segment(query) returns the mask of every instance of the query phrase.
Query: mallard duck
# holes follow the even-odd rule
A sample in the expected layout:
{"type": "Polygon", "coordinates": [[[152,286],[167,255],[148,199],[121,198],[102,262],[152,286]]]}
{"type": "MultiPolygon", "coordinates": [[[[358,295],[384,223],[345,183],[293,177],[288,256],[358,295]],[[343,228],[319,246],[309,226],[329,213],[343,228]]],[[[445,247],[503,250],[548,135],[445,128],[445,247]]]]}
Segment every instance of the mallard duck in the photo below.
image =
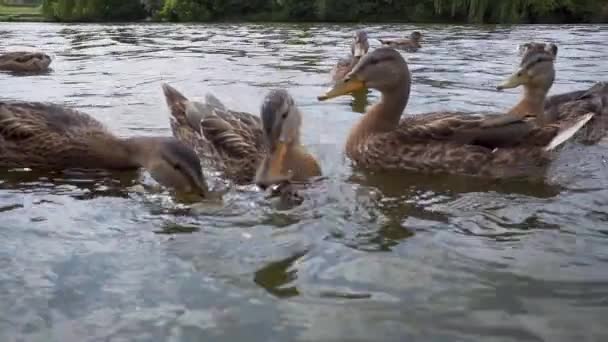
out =
{"type": "Polygon", "coordinates": [[[550,156],[548,148],[562,131],[571,135],[589,120],[589,115],[582,115],[575,121],[540,127],[532,120],[512,122],[499,126],[484,127],[489,115],[465,113],[431,113],[400,117],[409,99],[411,79],[407,64],[399,52],[391,48],[384,47],[367,54],[343,80],[318,100],[323,100],[347,94],[363,87],[379,90],[382,94],[380,102],[371,107],[350,132],[346,145],[346,154],[357,166],[378,170],[406,170],[430,173],[446,173],[495,178],[512,177],[531,177],[542,176],[550,156]]]}
{"type": "Polygon", "coordinates": [[[39,52],[28,52],[20,51],[18,52],[10,52],[0,55],[0,70],[15,72],[42,72],[47,70],[52,60],[47,54],[39,52]]]}
{"type": "Polygon", "coordinates": [[[522,46],[523,52],[523,56],[517,71],[497,87],[499,91],[510,88],[514,88],[522,85],[524,88],[524,96],[515,106],[508,111],[506,116],[498,117],[487,121],[485,125],[499,125],[522,120],[527,117],[537,118],[538,124],[542,125],[554,122],[558,118],[551,118],[546,116],[544,107],[546,98],[555,78],[554,62],[557,55],[558,47],[552,43],[547,45],[540,43],[527,43],[522,46]]]}
{"type": "Polygon", "coordinates": [[[144,137],[118,138],[111,133],[99,122],[85,113],[53,104],[30,102],[10,102],[0,101],[0,168],[27,168],[46,171],[59,171],[73,169],[133,170],[143,168],[149,171],[153,178],[163,185],[182,192],[194,193],[203,196],[207,196],[207,188],[198,158],[193,150],[171,137],[144,137]]]}
{"type": "Polygon", "coordinates": [[[191,101],[169,85],[163,84],[164,93],[172,114],[171,125],[174,135],[196,150],[206,165],[221,172],[227,179],[241,185],[255,183],[263,189],[272,185],[287,181],[294,182],[306,182],[309,178],[321,175],[321,168],[315,159],[300,142],[301,114],[295,102],[288,92],[282,89],[272,90],[265,96],[261,109],[261,118],[248,113],[229,110],[221,102],[210,94],[204,103],[191,101]]]}
{"type": "Polygon", "coordinates": [[[379,39],[382,45],[411,52],[416,52],[421,46],[420,42],[422,38],[422,34],[418,31],[415,31],[410,34],[409,38],[384,39],[379,39]]]}
{"type": "Polygon", "coordinates": [[[331,74],[332,81],[336,82],[341,79],[352,70],[353,67],[357,64],[361,57],[367,53],[369,49],[369,44],[367,32],[363,30],[359,30],[355,32],[351,45],[351,55],[347,57],[340,59],[337,63],[332,69],[331,74]]]}
{"type": "Polygon", "coordinates": [[[517,71],[496,88],[501,90],[523,86],[523,97],[505,116],[501,116],[488,121],[485,126],[505,124],[522,120],[535,119],[538,125],[558,124],[563,126],[565,122],[573,122],[589,113],[594,115],[585,126],[584,134],[577,134],[582,140],[588,143],[593,143],[605,136],[608,129],[608,124],[604,118],[608,113],[608,84],[602,82],[596,84],[588,90],[570,92],[549,97],[547,95],[555,79],[554,63],[557,57],[558,48],[555,44],[535,43],[527,43],[522,45],[523,58],[517,71]]]}

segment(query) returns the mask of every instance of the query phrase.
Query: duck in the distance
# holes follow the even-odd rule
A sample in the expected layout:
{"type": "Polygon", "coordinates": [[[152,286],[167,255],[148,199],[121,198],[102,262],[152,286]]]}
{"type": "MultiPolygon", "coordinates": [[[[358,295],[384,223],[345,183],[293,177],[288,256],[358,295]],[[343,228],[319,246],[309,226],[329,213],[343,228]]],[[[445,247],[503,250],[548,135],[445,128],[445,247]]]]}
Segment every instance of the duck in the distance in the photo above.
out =
{"type": "Polygon", "coordinates": [[[422,39],[422,35],[419,31],[415,31],[410,34],[409,38],[382,39],[378,39],[383,46],[391,47],[397,49],[403,50],[409,52],[415,52],[422,47],[420,43],[422,39]]]}
{"type": "Polygon", "coordinates": [[[0,71],[5,71],[21,73],[34,73],[47,71],[52,61],[51,57],[45,53],[39,52],[15,51],[17,52],[9,52],[0,54],[0,71]]]}
{"type": "Polygon", "coordinates": [[[340,80],[349,73],[352,69],[359,61],[364,55],[368,53],[369,49],[369,44],[367,32],[363,30],[357,30],[354,35],[351,44],[351,53],[350,55],[339,60],[333,68],[331,72],[331,78],[333,82],[340,80]]]}

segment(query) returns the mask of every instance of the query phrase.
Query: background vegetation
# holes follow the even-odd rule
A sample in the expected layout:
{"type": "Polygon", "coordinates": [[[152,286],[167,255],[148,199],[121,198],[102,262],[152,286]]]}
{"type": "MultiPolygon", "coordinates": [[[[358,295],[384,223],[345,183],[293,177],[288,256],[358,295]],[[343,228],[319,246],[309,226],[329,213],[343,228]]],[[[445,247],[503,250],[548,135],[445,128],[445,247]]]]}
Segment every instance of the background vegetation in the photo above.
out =
{"type": "Polygon", "coordinates": [[[419,22],[517,23],[559,23],[582,22],[608,22],[608,0],[146,0],[43,0],[43,14],[49,18],[61,21],[93,21],[132,20],[152,17],[157,20],[176,21],[222,21],[231,20],[254,21],[302,21],[361,22],[380,21],[419,22]]]}
{"type": "Polygon", "coordinates": [[[48,18],[60,21],[106,21],[123,20],[128,21],[141,19],[146,16],[145,8],[139,0],[42,0],[42,13],[48,18]]]}
{"type": "Polygon", "coordinates": [[[41,14],[40,6],[12,6],[4,5],[2,1],[0,0],[0,21],[41,21],[44,19],[41,14]]]}

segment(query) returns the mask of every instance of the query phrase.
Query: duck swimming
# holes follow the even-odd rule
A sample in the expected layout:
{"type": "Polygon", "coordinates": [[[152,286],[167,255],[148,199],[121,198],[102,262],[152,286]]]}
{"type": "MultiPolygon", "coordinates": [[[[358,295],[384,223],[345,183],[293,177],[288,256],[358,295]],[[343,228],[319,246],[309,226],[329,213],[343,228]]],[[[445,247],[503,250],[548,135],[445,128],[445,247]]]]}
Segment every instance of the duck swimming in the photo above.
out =
{"type": "Polygon", "coordinates": [[[377,170],[407,170],[435,174],[440,173],[497,178],[542,176],[551,156],[548,148],[562,131],[571,136],[592,118],[588,113],[572,116],[573,120],[565,120],[552,125],[540,126],[533,120],[514,120],[498,125],[487,125],[488,120],[496,118],[496,115],[446,112],[428,113],[401,117],[409,99],[411,78],[407,64],[399,52],[391,48],[382,47],[366,55],[346,77],[327,93],[319,97],[321,101],[350,93],[364,87],[372,88],[381,92],[381,101],[370,108],[367,112],[351,130],[345,148],[347,156],[359,167],[377,170]]]}
{"type": "Polygon", "coordinates": [[[30,52],[20,51],[18,52],[9,52],[0,55],[0,70],[14,72],[43,72],[47,70],[52,60],[47,54],[39,52],[30,52]]]}
{"type": "Polygon", "coordinates": [[[333,68],[331,72],[331,77],[334,82],[340,80],[349,73],[352,69],[359,61],[369,50],[369,44],[367,32],[363,30],[359,30],[355,32],[351,45],[351,55],[347,57],[340,59],[337,63],[333,68]]]}
{"type": "Polygon", "coordinates": [[[193,150],[171,137],[142,137],[118,138],[108,131],[101,123],[85,113],[53,104],[33,102],[12,102],[0,101],[0,168],[8,169],[15,168],[27,168],[46,171],[59,171],[71,169],[135,170],[141,168],[148,170],[154,179],[163,185],[181,192],[194,193],[204,197],[208,192],[198,158],[193,150]]]}
{"type": "Polygon", "coordinates": [[[409,52],[415,52],[422,47],[420,43],[422,35],[419,31],[415,31],[410,34],[409,38],[384,39],[379,39],[382,45],[402,50],[409,52]]]}
{"type": "Polygon", "coordinates": [[[488,121],[487,125],[497,125],[529,119],[535,119],[537,124],[542,126],[552,124],[563,125],[575,121],[588,114],[593,114],[593,118],[585,125],[585,129],[577,134],[577,138],[581,139],[589,143],[595,143],[605,136],[608,129],[608,125],[603,118],[608,115],[608,84],[604,82],[597,83],[588,90],[570,92],[546,97],[555,79],[554,63],[557,57],[558,48],[555,44],[535,43],[523,44],[523,55],[522,60],[517,71],[496,88],[502,90],[519,87],[523,87],[523,95],[521,100],[503,116],[488,121]]]}
{"type": "Polygon", "coordinates": [[[197,151],[206,166],[219,171],[228,179],[240,185],[254,183],[264,189],[269,186],[287,181],[292,182],[304,182],[313,177],[321,175],[321,169],[316,160],[300,142],[301,113],[293,99],[285,89],[271,90],[264,98],[261,108],[261,118],[252,114],[230,110],[212,95],[207,95],[205,103],[190,101],[170,85],[164,84],[163,88],[167,103],[172,113],[171,125],[174,135],[197,151]]]}

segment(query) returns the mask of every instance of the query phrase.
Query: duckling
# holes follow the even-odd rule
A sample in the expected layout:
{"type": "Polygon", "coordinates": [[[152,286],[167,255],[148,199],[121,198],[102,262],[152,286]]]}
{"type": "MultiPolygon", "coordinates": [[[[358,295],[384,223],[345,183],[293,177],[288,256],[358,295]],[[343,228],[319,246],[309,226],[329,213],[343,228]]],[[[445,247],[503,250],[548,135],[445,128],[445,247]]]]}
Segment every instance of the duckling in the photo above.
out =
{"type": "Polygon", "coordinates": [[[335,82],[341,79],[352,70],[353,67],[357,64],[361,57],[367,53],[369,49],[369,44],[367,32],[363,30],[359,30],[355,32],[351,45],[351,55],[347,57],[340,59],[337,63],[333,68],[331,72],[331,79],[335,82]]]}
{"type": "Polygon", "coordinates": [[[205,197],[209,191],[203,177],[199,159],[193,150],[171,137],[141,137],[119,138],[112,134],[99,122],[85,113],[53,104],[33,102],[10,102],[0,101],[0,168],[28,168],[46,171],[58,171],[74,169],[135,170],[141,168],[147,169],[156,181],[179,192],[193,193],[205,197]]]}
{"type": "Polygon", "coordinates": [[[47,70],[52,60],[47,54],[39,52],[30,52],[20,51],[18,52],[10,52],[0,55],[0,70],[15,72],[43,72],[47,70]]]}
{"type": "Polygon", "coordinates": [[[190,101],[175,89],[164,83],[163,88],[167,103],[171,111],[171,126],[174,134],[179,140],[187,142],[190,147],[196,150],[205,165],[221,172],[226,178],[240,185],[254,183],[263,189],[272,185],[287,182],[304,182],[313,177],[321,175],[321,169],[316,160],[300,142],[300,132],[302,116],[295,102],[286,90],[282,89],[271,90],[264,98],[261,108],[261,118],[248,113],[229,110],[215,97],[208,95],[205,103],[190,101]]]}
{"type": "Polygon", "coordinates": [[[415,31],[410,34],[409,38],[385,39],[379,39],[382,45],[411,52],[416,52],[421,46],[420,41],[421,43],[422,35],[419,31],[415,31]]]}

